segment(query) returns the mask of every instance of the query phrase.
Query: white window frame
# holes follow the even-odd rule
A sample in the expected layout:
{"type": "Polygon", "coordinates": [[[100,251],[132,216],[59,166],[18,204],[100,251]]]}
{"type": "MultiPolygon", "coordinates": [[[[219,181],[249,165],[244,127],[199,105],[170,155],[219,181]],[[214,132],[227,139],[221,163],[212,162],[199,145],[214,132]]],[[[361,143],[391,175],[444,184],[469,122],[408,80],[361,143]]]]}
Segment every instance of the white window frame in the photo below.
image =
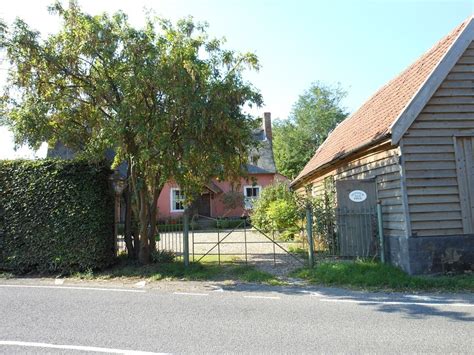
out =
{"type": "MultiPolygon", "coordinates": [[[[170,191],[170,211],[173,212],[184,212],[184,203],[183,204],[183,209],[175,209],[176,204],[174,203],[178,202],[174,200],[175,192],[176,191],[182,192],[180,188],[171,188],[170,191]]],[[[184,202],[184,198],[183,197],[183,202],[184,202]]]]}
{"type": "Polygon", "coordinates": [[[259,198],[260,198],[262,187],[263,186],[257,185],[245,185],[244,187],[243,185],[244,204],[244,209],[249,210],[253,208],[253,202],[259,198]],[[248,188],[254,188],[258,189],[258,196],[256,197],[249,197],[246,195],[247,189],[248,188]]]}

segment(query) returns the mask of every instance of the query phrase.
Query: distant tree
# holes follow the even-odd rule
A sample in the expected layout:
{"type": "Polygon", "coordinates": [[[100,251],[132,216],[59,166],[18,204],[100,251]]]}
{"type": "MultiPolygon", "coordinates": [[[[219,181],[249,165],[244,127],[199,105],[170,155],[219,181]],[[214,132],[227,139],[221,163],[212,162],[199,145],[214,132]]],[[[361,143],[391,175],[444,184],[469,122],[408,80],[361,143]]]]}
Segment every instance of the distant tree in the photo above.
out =
{"type": "Polygon", "coordinates": [[[296,177],[313,155],[317,149],[327,137],[330,131],[334,129],[337,124],[347,117],[347,112],[341,105],[342,99],[346,96],[346,92],[339,85],[335,86],[329,86],[320,82],[315,82],[311,86],[298,100],[294,105],[290,116],[288,120],[280,120],[275,122],[273,133],[273,146],[276,164],[279,172],[291,178],[296,177]]]}
{"type": "Polygon", "coordinates": [[[102,158],[106,149],[114,149],[116,153],[114,165],[127,161],[130,171],[129,185],[133,194],[132,205],[139,229],[138,256],[141,263],[147,263],[155,246],[155,236],[157,199],[166,181],[172,179],[178,183],[189,200],[199,194],[204,184],[214,177],[229,179],[240,177],[250,148],[254,143],[252,132],[256,120],[241,111],[243,106],[261,105],[261,95],[241,76],[244,69],[259,69],[258,59],[253,53],[242,54],[222,48],[223,41],[208,38],[205,26],[195,23],[190,19],[181,20],[175,25],[164,19],[148,18],[143,29],[132,28],[123,12],[93,16],[83,12],[73,1],[67,10],[58,2],[49,9],[62,19],[62,27],[58,33],[43,39],[22,20],[17,19],[10,30],[0,23],[0,48],[6,49],[11,68],[6,89],[0,101],[0,117],[14,132],[16,143],[37,147],[44,141],[54,144],[59,141],[89,157],[102,158]]]}

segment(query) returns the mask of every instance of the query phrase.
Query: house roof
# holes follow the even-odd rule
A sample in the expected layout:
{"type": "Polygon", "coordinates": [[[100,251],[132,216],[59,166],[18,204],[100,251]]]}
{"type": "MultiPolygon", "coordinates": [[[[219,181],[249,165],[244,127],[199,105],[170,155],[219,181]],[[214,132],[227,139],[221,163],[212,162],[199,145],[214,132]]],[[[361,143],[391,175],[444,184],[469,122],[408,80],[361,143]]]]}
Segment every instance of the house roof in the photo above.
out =
{"type": "MultiPolygon", "coordinates": [[[[249,174],[276,174],[276,167],[273,152],[272,141],[267,138],[263,129],[259,129],[254,132],[254,136],[259,144],[257,148],[251,149],[249,156],[249,162],[246,166],[246,169],[249,174]]],[[[52,158],[72,159],[76,155],[74,151],[68,148],[59,142],[52,148],[48,148],[47,157],[52,158]]],[[[120,174],[123,178],[127,176],[127,163],[122,163],[118,168],[120,174]]],[[[106,153],[106,157],[109,161],[113,161],[114,157],[114,151],[109,149],[106,153]]],[[[213,186],[212,184],[205,186],[210,190],[215,193],[221,192],[218,186],[213,186]]]]}
{"type": "MultiPolygon", "coordinates": [[[[292,183],[293,185],[338,159],[342,158],[390,137],[392,133],[392,127],[400,120],[411,103],[431,78],[435,78],[439,85],[430,85],[438,87],[444,77],[440,80],[439,75],[435,76],[434,74],[441,63],[465,29],[474,20],[471,16],[440,41],[400,74],[381,88],[371,97],[355,112],[338,125],[319,148],[311,159],[292,183]]],[[[459,57],[453,56],[449,63],[452,67],[459,57]]],[[[462,43],[467,47],[468,43],[462,43]]]]}
{"type": "Polygon", "coordinates": [[[248,174],[272,174],[276,173],[276,166],[274,160],[273,149],[271,140],[266,138],[265,133],[262,129],[260,129],[253,133],[255,137],[259,144],[258,148],[252,149],[249,155],[249,162],[246,167],[248,174]]]}
{"type": "Polygon", "coordinates": [[[215,194],[219,194],[223,192],[223,191],[216,183],[211,180],[205,186],[209,191],[215,194]]]}

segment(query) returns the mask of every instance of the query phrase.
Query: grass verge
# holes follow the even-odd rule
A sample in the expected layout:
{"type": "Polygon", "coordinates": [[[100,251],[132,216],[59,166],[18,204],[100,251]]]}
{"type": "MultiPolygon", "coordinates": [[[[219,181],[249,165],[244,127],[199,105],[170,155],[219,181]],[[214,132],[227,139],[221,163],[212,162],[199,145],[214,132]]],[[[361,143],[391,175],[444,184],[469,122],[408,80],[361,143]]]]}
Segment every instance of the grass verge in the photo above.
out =
{"type": "Polygon", "coordinates": [[[14,275],[8,272],[4,272],[0,271],[0,279],[9,279],[13,277],[14,277],[14,275]]]}
{"type": "Polygon", "coordinates": [[[445,292],[461,291],[474,292],[474,275],[470,274],[447,276],[411,276],[396,267],[386,264],[370,261],[357,261],[353,262],[326,262],[318,264],[313,270],[307,268],[296,270],[291,276],[300,278],[308,281],[314,284],[319,284],[329,286],[339,286],[357,289],[393,291],[426,291],[445,292]]]}
{"type": "Polygon", "coordinates": [[[238,281],[263,283],[273,285],[282,285],[284,283],[268,273],[259,270],[252,266],[246,265],[224,264],[220,265],[214,262],[191,263],[189,267],[185,268],[183,263],[179,262],[167,263],[159,263],[146,265],[142,265],[126,260],[121,260],[117,265],[112,268],[101,271],[95,271],[89,270],[85,272],[72,274],[72,278],[76,278],[92,280],[97,279],[132,278],[145,278],[150,281],[171,280],[221,281],[229,280],[238,281]]]}

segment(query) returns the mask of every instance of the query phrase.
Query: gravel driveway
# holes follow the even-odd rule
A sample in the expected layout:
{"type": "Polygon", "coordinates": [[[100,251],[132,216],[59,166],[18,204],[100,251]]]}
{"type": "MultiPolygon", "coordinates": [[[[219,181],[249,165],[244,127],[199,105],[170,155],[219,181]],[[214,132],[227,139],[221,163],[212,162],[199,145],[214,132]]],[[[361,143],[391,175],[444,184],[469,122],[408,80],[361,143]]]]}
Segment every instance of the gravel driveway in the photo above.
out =
{"type": "Polygon", "coordinates": [[[200,231],[195,231],[190,234],[190,252],[194,254],[195,260],[208,252],[216,257],[220,253],[222,261],[231,258],[237,261],[245,262],[247,254],[247,262],[256,266],[260,269],[276,275],[282,276],[295,269],[304,266],[304,261],[301,256],[288,255],[287,251],[293,248],[301,248],[303,244],[295,242],[282,242],[276,240],[276,244],[272,241],[273,237],[270,233],[267,237],[258,231],[247,229],[248,230],[238,229],[240,230],[200,231]]]}
{"type": "MultiPolygon", "coordinates": [[[[301,255],[289,255],[286,251],[302,247],[302,243],[298,242],[283,242],[276,240],[276,244],[272,242],[273,236],[268,233],[268,237],[256,230],[252,229],[238,229],[234,230],[204,230],[190,231],[189,238],[190,259],[196,261],[206,253],[209,259],[217,261],[219,253],[222,261],[232,261],[252,264],[262,270],[278,276],[283,276],[295,269],[304,266],[305,262],[301,255]]],[[[173,250],[178,254],[182,254],[182,231],[176,232],[168,232],[160,234],[160,240],[157,244],[158,249],[165,250],[173,250]]],[[[125,251],[125,244],[121,238],[119,240],[119,251],[125,251]]]]}

